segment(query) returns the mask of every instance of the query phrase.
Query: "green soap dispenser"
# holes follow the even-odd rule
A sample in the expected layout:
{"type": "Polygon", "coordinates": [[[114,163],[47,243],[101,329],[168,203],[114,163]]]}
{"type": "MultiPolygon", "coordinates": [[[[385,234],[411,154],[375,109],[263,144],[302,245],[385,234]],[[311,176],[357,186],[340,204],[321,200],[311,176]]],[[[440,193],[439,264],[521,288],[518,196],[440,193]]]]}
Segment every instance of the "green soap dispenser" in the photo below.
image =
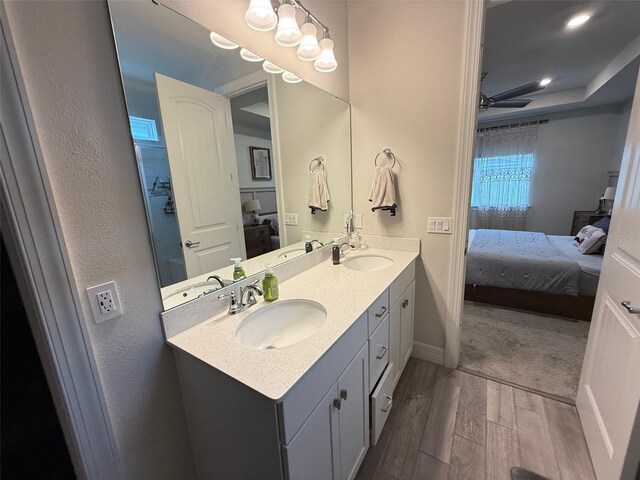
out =
{"type": "Polygon", "coordinates": [[[245,272],[240,262],[241,262],[241,258],[239,257],[235,257],[230,259],[234,262],[233,278],[234,282],[245,278],[246,276],[245,272]]]}
{"type": "Polygon", "coordinates": [[[279,296],[278,287],[278,281],[273,272],[271,266],[267,263],[265,270],[265,276],[262,282],[262,285],[264,293],[264,301],[271,302],[277,300],[279,296]]]}

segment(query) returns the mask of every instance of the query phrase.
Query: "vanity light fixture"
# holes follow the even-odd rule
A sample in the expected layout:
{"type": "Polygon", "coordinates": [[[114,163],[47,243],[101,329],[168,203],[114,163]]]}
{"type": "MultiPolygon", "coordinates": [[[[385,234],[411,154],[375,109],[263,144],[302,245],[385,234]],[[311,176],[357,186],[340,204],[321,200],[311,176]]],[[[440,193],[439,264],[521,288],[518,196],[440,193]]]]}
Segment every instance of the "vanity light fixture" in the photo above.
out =
{"type": "Polygon", "coordinates": [[[287,83],[289,83],[293,84],[298,83],[302,81],[302,78],[301,78],[296,75],[292,73],[287,71],[283,71],[282,76],[283,80],[287,83]]]}
{"type": "Polygon", "coordinates": [[[248,8],[245,14],[245,22],[253,29],[259,31],[268,31],[273,30],[276,26],[278,18],[271,4],[271,0],[251,0],[248,8]]]}
{"type": "Polygon", "coordinates": [[[306,21],[302,26],[301,29],[303,36],[297,51],[297,55],[301,60],[308,61],[314,61],[321,55],[321,48],[319,45],[317,38],[317,27],[310,21],[308,15],[306,21]]]}
{"type": "Polygon", "coordinates": [[[583,25],[591,18],[590,14],[583,13],[575,16],[570,19],[566,24],[567,28],[571,29],[575,29],[583,25]]]}
{"type": "Polygon", "coordinates": [[[276,74],[280,74],[284,72],[284,69],[269,61],[270,60],[265,60],[263,63],[263,70],[267,72],[267,73],[276,74]]]}
{"type": "Polygon", "coordinates": [[[210,32],[210,38],[213,44],[223,49],[232,50],[238,48],[239,46],[218,34],[214,32],[210,32]]]}
{"type": "Polygon", "coordinates": [[[315,60],[314,65],[315,69],[320,72],[330,72],[334,71],[337,67],[337,62],[334,55],[333,49],[334,45],[332,40],[326,34],[325,38],[321,39],[319,43],[321,50],[320,56],[315,60]]]}
{"type": "Polygon", "coordinates": [[[551,83],[551,78],[547,78],[549,77],[543,79],[539,82],[540,86],[544,87],[551,83]]]}
{"type": "Polygon", "coordinates": [[[275,39],[278,45],[285,47],[292,47],[296,46],[301,42],[303,35],[298,25],[296,18],[296,14],[294,6],[288,3],[282,3],[278,9],[278,18],[277,31],[275,35],[275,39]]]}
{"type": "Polygon", "coordinates": [[[251,62],[261,62],[265,59],[248,50],[244,48],[243,47],[240,51],[240,56],[245,60],[251,62]]]}

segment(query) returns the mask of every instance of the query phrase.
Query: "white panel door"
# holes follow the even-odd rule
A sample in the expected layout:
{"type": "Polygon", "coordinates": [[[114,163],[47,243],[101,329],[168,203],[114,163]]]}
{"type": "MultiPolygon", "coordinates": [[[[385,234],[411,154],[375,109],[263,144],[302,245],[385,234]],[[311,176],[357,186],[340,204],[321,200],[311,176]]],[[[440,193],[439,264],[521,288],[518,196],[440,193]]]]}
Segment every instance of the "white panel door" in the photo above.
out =
{"type": "Polygon", "coordinates": [[[368,346],[366,343],[338,380],[339,408],[340,476],[342,480],[350,480],[354,478],[369,446],[369,377],[368,346]]]}
{"type": "Polygon", "coordinates": [[[204,274],[228,264],[231,257],[246,257],[242,224],[242,216],[231,114],[229,100],[218,94],[156,73],[155,78],[164,132],[178,223],[188,278],[204,274]]]}
{"type": "Polygon", "coordinates": [[[413,347],[414,306],[415,280],[407,289],[399,301],[401,305],[400,347],[400,362],[398,366],[401,373],[411,355],[413,347]]]}
{"type": "Polygon", "coordinates": [[[638,412],[640,401],[640,81],[636,90],[622,163],[610,232],[605,255],[576,403],[598,480],[634,479],[640,458],[640,446],[637,438],[632,441],[632,431],[640,427],[638,412]],[[633,312],[627,301],[638,311],[633,312]]]}
{"type": "Polygon", "coordinates": [[[405,292],[393,306],[390,312],[389,321],[390,321],[389,342],[389,363],[393,365],[393,369],[391,373],[393,377],[393,388],[395,389],[400,377],[402,370],[400,343],[401,333],[402,305],[405,299],[406,290],[405,292]]]}

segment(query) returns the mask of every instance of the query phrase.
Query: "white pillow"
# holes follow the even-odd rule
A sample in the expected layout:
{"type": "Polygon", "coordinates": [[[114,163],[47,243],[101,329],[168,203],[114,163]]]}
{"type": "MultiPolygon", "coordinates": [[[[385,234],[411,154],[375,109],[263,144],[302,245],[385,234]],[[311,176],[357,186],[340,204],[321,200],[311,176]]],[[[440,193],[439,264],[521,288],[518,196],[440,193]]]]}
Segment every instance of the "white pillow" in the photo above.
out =
{"type": "Polygon", "coordinates": [[[591,225],[587,225],[580,230],[572,242],[582,254],[588,254],[597,253],[601,247],[606,241],[607,236],[606,232],[602,229],[591,225]]]}

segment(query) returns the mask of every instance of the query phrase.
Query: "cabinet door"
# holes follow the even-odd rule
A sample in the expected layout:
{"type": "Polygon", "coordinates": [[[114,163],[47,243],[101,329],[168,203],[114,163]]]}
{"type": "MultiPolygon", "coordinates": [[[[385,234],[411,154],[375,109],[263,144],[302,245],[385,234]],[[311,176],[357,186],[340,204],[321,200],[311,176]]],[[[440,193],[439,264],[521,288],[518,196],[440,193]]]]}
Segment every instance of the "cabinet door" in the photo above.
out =
{"type": "Polygon", "coordinates": [[[400,371],[402,371],[412,352],[413,342],[414,305],[415,281],[410,286],[405,292],[399,301],[401,305],[401,316],[400,339],[400,371]]]}
{"type": "Polygon", "coordinates": [[[286,474],[286,478],[292,480],[302,479],[317,480],[340,479],[340,464],[338,410],[333,402],[338,398],[338,387],[335,383],[288,445],[282,447],[286,474]]]}
{"type": "Polygon", "coordinates": [[[400,345],[402,308],[401,306],[404,300],[404,295],[394,304],[391,310],[389,320],[390,320],[389,343],[389,361],[392,367],[390,374],[393,378],[393,388],[395,388],[402,372],[401,355],[400,345]]]}
{"type": "Polygon", "coordinates": [[[354,478],[369,446],[369,401],[368,397],[369,391],[368,386],[369,382],[368,373],[368,347],[366,343],[338,380],[338,390],[340,402],[339,416],[340,448],[340,478],[345,480],[354,478]]]}

